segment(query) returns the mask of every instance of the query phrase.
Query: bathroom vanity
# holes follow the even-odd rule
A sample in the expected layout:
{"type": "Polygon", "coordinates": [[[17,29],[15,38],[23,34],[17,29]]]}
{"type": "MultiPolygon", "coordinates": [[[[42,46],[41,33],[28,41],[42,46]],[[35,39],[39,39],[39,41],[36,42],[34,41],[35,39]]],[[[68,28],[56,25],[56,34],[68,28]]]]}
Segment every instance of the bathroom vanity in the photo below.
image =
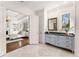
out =
{"type": "Polygon", "coordinates": [[[66,33],[58,32],[45,32],[45,43],[48,43],[55,46],[67,49],[72,51],[73,53],[74,51],[74,34],[68,35],[66,33]]]}
{"type": "Polygon", "coordinates": [[[15,40],[7,40],[7,43],[6,52],[10,52],[16,49],[20,48],[29,44],[29,38],[27,37],[22,37],[24,38],[20,38],[15,40]]]}

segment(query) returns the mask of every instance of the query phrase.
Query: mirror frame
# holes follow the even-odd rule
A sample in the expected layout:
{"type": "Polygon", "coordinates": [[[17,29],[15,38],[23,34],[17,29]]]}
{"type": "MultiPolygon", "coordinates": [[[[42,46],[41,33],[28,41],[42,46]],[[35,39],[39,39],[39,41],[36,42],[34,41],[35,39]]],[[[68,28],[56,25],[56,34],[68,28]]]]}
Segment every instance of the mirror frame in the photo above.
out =
{"type": "MultiPolygon", "coordinates": [[[[53,18],[48,19],[48,31],[57,31],[57,17],[53,18]],[[49,28],[49,21],[51,21],[52,20],[56,20],[56,28],[52,29],[49,28]]],[[[55,26],[55,25],[54,24],[54,26],[55,26]]]]}

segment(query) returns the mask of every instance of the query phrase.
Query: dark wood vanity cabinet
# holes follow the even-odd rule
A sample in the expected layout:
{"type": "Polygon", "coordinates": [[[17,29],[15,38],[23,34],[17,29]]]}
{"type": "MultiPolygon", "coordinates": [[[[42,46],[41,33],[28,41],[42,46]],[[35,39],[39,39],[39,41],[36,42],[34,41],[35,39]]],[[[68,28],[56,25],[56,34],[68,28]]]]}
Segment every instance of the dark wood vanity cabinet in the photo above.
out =
{"type": "Polygon", "coordinates": [[[9,43],[7,43],[6,53],[7,51],[7,53],[19,48],[25,46],[29,44],[29,39],[27,38],[22,38],[22,40],[17,41],[9,43]]]}
{"type": "Polygon", "coordinates": [[[8,52],[9,52],[14,50],[18,48],[20,48],[19,41],[15,42],[12,42],[7,44],[7,49],[6,47],[7,51],[8,52]]]}

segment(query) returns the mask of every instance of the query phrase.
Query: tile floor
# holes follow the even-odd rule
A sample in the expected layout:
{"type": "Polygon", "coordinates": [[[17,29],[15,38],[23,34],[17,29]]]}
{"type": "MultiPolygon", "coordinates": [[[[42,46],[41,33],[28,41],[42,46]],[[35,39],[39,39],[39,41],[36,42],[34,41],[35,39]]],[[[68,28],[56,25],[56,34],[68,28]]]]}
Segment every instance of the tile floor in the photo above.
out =
{"type": "Polygon", "coordinates": [[[45,57],[43,56],[48,57],[48,56],[51,57],[72,57],[76,56],[72,53],[63,49],[62,49],[55,47],[54,47],[50,45],[45,45],[40,44],[36,45],[28,45],[21,48],[15,50],[9,53],[8,53],[2,57],[45,57]]]}

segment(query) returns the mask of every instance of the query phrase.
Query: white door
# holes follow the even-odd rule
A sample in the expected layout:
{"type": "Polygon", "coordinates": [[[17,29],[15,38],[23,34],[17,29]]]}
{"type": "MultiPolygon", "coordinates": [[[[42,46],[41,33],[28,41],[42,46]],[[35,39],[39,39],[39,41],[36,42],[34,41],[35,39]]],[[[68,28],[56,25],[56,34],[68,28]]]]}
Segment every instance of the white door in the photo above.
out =
{"type": "Polygon", "coordinates": [[[6,52],[6,25],[5,27],[6,23],[6,10],[4,8],[0,7],[0,56],[4,55],[6,52]]]}
{"type": "Polygon", "coordinates": [[[30,44],[38,44],[39,42],[39,21],[38,16],[31,16],[30,19],[30,44]]]}

